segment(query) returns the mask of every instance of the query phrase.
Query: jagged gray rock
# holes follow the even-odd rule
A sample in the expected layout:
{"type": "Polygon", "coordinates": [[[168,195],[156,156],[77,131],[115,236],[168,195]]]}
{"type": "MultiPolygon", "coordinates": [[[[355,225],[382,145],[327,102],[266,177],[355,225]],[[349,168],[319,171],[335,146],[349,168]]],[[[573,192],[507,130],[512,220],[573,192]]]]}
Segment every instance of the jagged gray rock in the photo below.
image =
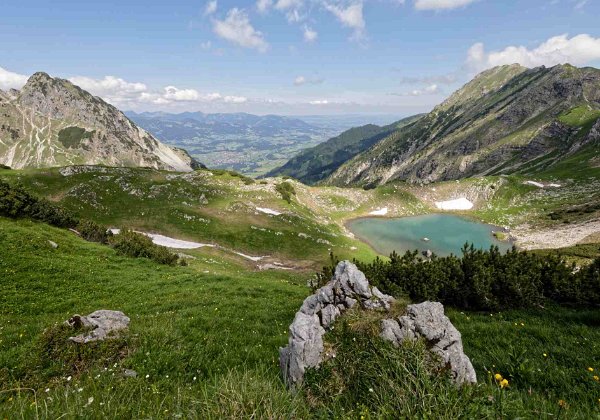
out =
{"type": "Polygon", "coordinates": [[[335,320],[346,310],[360,304],[363,308],[371,310],[388,310],[394,299],[390,296],[383,294],[375,287],[371,287],[363,273],[353,264],[347,261],[339,262],[331,281],[321,288],[314,294],[306,298],[289,328],[289,337],[288,346],[280,349],[280,366],[285,382],[290,388],[294,388],[302,383],[306,368],[318,367],[323,360],[323,353],[324,349],[323,336],[328,328],[332,327],[335,320]]]}
{"type": "Polygon", "coordinates": [[[384,319],[381,324],[381,338],[390,341],[396,345],[400,345],[404,340],[414,340],[423,338],[432,352],[440,357],[442,363],[450,369],[455,383],[460,384],[477,382],[475,371],[468,356],[464,354],[461,335],[444,313],[444,306],[438,302],[425,302],[407,306],[407,314],[396,319],[384,319]]]}
{"type": "Polygon", "coordinates": [[[75,329],[87,329],[83,334],[68,338],[73,342],[83,344],[95,341],[102,341],[113,336],[117,333],[127,328],[131,319],[121,311],[105,310],[98,310],[86,316],[75,315],[64,323],[75,329]]]}

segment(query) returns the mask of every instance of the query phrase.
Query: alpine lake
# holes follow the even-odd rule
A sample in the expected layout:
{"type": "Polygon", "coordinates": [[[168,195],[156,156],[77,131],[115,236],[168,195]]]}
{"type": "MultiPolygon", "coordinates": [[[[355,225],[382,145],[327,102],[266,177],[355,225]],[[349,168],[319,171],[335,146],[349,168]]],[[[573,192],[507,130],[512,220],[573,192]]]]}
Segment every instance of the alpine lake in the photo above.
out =
{"type": "Polygon", "coordinates": [[[410,217],[394,218],[368,217],[351,220],[346,224],[347,228],[358,238],[370,245],[379,253],[386,256],[390,255],[394,251],[401,255],[408,251],[417,250],[424,253],[428,250],[441,257],[451,255],[462,255],[461,250],[466,243],[473,244],[475,248],[487,250],[492,246],[497,246],[502,253],[512,248],[512,242],[500,240],[494,236],[494,232],[504,232],[503,228],[482,223],[458,216],[447,214],[429,214],[410,217]]]}

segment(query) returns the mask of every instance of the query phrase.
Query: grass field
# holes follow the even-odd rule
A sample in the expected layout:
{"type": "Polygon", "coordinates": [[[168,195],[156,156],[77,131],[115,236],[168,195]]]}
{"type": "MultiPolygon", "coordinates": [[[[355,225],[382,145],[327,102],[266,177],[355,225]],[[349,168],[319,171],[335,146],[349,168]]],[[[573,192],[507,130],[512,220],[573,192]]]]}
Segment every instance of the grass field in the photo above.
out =
{"type": "MultiPolygon", "coordinates": [[[[287,342],[287,328],[305,296],[310,293],[306,286],[307,274],[281,271],[254,272],[209,250],[190,251],[193,258],[187,267],[166,267],[144,259],[119,257],[108,247],[86,242],[69,232],[38,223],[0,218],[0,269],[2,285],[0,293],[0,418],[223,418],[306,418],[315,417],[376,418],[394,408],[414,411],[396,411],[398,416],[417,415],[440,418],[472,417],[571,418],[594,418],[600,416],[600,384],[594,377],[600,368],[600,310],[576,311],[558,308],[488,314],[449,310],[449,316],[463,334],[466,353],[473,359],[481,385],[460,390],[430,375],[418,362],[422,349],[404,349],[405,358],[385,357],[381,341],[355,332],[329,337],[332,342],[352,337],[365,344],[366,357],[373,357],[372,369],[401,375],[395,385],[401,393],[368,393],[358,398],[342,399],[354,395],[348,389],[330,390],[327,398],[317,398],[310,391],[292,395],[286,391],[278,375],[278,348],[287,342]],[[100,308],[122,310],[131,318],[129,334],[109,345],[95,346],[84,352],[55,343],[57,325],[75,313],[85,314],[100,308]],[[500,373],[511,381],[508,389],[500,390],[487,372],[500,373]],[[136,370],[137,378],[123,377],[124,368],[136,370]],[[405,401],[423,401],[418,410],[405,401]],[[48,239],[58,243],[58,249],[51,248],[48,239]],[[566,401],[566,409],[559,406],[559,400],[566,401]]],[[[367,370],[356,378],[364,382],[356,385],[368,390],[373,372],[367,370]]]]}

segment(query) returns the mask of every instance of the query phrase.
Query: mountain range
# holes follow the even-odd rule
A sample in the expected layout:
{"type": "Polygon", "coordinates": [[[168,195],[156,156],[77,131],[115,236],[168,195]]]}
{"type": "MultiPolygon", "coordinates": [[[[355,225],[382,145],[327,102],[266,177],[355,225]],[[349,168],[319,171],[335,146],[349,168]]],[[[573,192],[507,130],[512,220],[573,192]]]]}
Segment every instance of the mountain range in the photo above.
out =
{"type": "Polygon", "coordinates": [[[83,164],[142,167],[180,171],[189,171],[201,165],[184,150],[168,146],[160,142],[151,134],[139,127],[113,106],[81,89],[67,80],[51,77],[45,73],[40,72],[32,75],[21,90],[0,91],[0,163],[14,168],[37,167],[50,167],[83,164]]]}
{"type": "Polygon", "coordinates": [[[499,66],[481,73],[428,114],[412,124],[397,129],[368,149],[348,160],[322,182],[337,185],[379,185],[395,180],[414,182],[429,182],[458,179],[476,176],[522,173],[526,174],[548,172],[566,162],[575,160],[585,167],[598,167],[600,128],[600,70],[593,68],[578,68],[567,64],[529,69],[518,65],[499,66]]]}

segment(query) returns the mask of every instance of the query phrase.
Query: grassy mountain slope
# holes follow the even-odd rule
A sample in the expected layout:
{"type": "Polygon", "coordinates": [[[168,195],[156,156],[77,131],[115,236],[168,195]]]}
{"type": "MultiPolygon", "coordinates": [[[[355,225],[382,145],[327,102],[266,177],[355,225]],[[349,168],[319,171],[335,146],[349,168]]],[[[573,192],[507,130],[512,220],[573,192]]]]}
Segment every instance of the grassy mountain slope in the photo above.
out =
{"type": "MultiPolygon", "coordinates": [[[[600,70],[561,65],[550,68],[527,69],[517,65],[499,67],[483,72],[418,122],[392,134],[371,148],[347,162],[328,178],[327,182],[337,185],[364,184],[381,184],[396,179],[427,182],[465,178],[473,176],[516,173],[531,174],[550,171],[566,159],[588,153],[590,148],[598,148],[600,121],[600,70]]],[[[585,168],[596,167],[597,163],[591,157],[583,162],[585,168]]]]}
{"type": "MultiPolygon", "coordinates": [[[[316,262],[327,260],[329,249],[346,256],[375,255],[367,246],[346,236],[341,227],[318,209],[307,207],[294,198],[288,204],[276,189],[284,180],[274,179],[257,182],[225,172],[204,170],[181,174],[148,169],[77,166],[59,169],[34,169],[19,171],[0,171],[0,176],[12,183],[20,183],[30,190],[58,203],[79,216],[113,227],[130,227],[150,233],[157,233],[180,239],[216,245],[219,253],[233,257],[243,263],[244,258],[233,253],[238,252],[255,257],[264,257],[259,263],[278,262],[298,268],[315,267],[316,262]],[[279,211],[281,215],[272,215],[261,212],[258,208],[279,211]]],[[[304,196],[299,183],[293,183],[298,189],[297,194],[304,196]]]]}
{"type": "Polygon", "coordinates": [[[183,150],[164,145],[146,131],[138,127],[116,108],[65,80],[51,77],[44,73],[34,73],[20,91],[0,92],[0,163],[16,168],[35,167],[52,167],[76,164],[103,164],[113,166],[139,166],[181,171],[188,171],[199,165],[183,150]]]}
{"type": "MultiPolygon", "coordinates": [[[[593,418],[598,415],[597,384],[586,367],[598,368],[598,310],[576,311],[560,308],[505,312],[493,314],[451,310],[447,313],[462,333],[465,350],[474,363],[481,385],[460,390],[425,371],[420,354],[405,348],[406,363],[382,359],[367,368],[399,374],[393,398],[380,399],[381,394],[367,391],[370,387],[387,385],[379,383],[356,383],[360,395],[348,411],[336,396],[340,389],[321,389],[333,397],[325,406],[310,393],[289,394],[279,377],[278,348],[287,342],[287,328],[308,292],[304,276],[291,272],[252,272],[205,250],[189,251],[195,257],[187,267],[169,267],[146,260],[120,257],[108,247],[83,241],[71,232],[38,223],[0,219],[0,270],[2,274],[0,321],[0,415],[5,418],[253,418],[377,417],[391,410],[400,417],[423,416],[435,418],[554,417],[566,414],[557,401],[567,401],[569,418],[593,418]],[[75,313],[86,314],[101,307],[124,311],[131,319],[129,333],[109,346],[94,346],[78,354],[52,341],[58,325],[75,313]],[[511,387],[499,391],[489,373],[499,372],[511,379],[511,387]],[[125,368],[138,372],[135,378],[124,377],[125,368]],[[58,243],[55,250],[47,240],[58,243]]],[[[363,322],[349,335],[337,335],[351,343],[354,338],[382,350],[381,343],[365,341],[360,329],[363,322]]]]}
{"type": "Polygon", "coordinates": [[[342,164],[355,156],[371,147],[381,140],[397,130],[418,120],[422,116],[418,115],[403,119],[395,123],[382,127],[371,124],[350,129],[327,141],[314,147],[301,152],[284,165],[269,172],[266,176],[290,176],[308,184],[314,184],[324,179],[332,173],[342,164]]]}
{"type": "Polygon", "coordinates": [[[218,245],[214,251],[252,267],[276,262],[300,269],[316,268],[326,261],[330,250],[341,257],[372,258],[376,253],[365,244],[352,237],[345,226],[347,219],[367,216],[375,210],[387,208],[387,217],[411,216],[438,212],[435,202],[464,197],[474,203],[473,210],[461,214],[499,226],[509,226],[520,245],[529,248],[573,245],[582,240],[600,242],[596,239],[585,237],[600,230],[600,171],[569,171],[569,165],[579,164],[565,159],[564,164],[540,177],[518,175],[475,178],[421,185],[396,181],[373,189],[308,186],[296,181],[273,178],[254,181],[222,171],[198,170],[192,173],[178,174],[141,168],[73,167],[58,169],[0,170],[0,177],[11,183],[20,183],[33,193],[57,202],[81,217],[115,227],[130,227],[146,232],[163,234],[174,238],[218,245]],[[295,191],[288,203],[277,189],[286,181],[295,191]],[[530,180],[561,184],[559,188],[541,188],[525,183],[530,180]],[[257,262],[251,262],[233,252],[264,258],[257,262]],[[258,208],[274,210],[283,214],[273,215],[262,212],[258,208]]]}

